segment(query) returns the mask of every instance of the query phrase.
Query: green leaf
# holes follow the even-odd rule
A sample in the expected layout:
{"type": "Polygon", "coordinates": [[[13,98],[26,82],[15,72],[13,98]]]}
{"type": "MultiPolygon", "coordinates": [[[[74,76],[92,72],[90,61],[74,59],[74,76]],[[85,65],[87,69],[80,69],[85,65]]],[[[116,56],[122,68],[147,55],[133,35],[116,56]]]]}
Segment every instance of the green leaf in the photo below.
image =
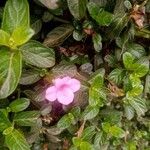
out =
{"type": "Polygon", "coordinates": [[[139,97],[135,98],[129,99],[129,102],[131,106],[135,109],[138,116],[144,115],[147,110],[146,102],[145,99],[143,99],[139,97]]]}
{"type": "Polygon", "coordinates": [[[139,77],[135,74],[130,74],[129,78],[131,82],[132,86],[132,88],[139,86],[141,86],[141,81],[139,77]]]}
{"type": "Polygon", "coordinates": [[[103,131],[106,131],[104,132],[109,133],[110,127],[111,127],[110,123],[106,122],[104,122],[103,124],[102,122],[102,127],[103,131]]]}
{"type": "Polygon", "coordinates": [[[54,66],[55,62],[55,55],[53,49],[46,47],[40,43],[36,41],[29,41],[29,42],[25,44],[21,47],[20,48],[22,52],[23,56],[23,59],[28,63],[37,67],[44,68],[48,68],[54,66]]]}
{"type": "Polygon", "coordinates": [[[111,127],[110,130],[111,135],[115,136],[113,137],[121,138],[125,136],[125,131],[119,127],[115,125],[111,127]]]}
{"type": "Polygon", "coordinates": [[[122,118],[122,112],[109,108],[108,108],[101,110],[100,113],[101,118],[103,118],[105,122],[109,122],[111,124],[116,124],[120,123],[120,122],[122,118]]]}
{"type": "MultiPolygon", "coordinates": [[[[134,141],[130,141],[126,143],[125,147],[126,149],[124,150],[137,150],[136,142],[134,141]]],[[[148,150],[148,149],[147,148],[147,150],[148,150]]]]}
{"type": "Polygon", "coordinates": [[[128,120],[130,120],[134,117],[135,111],[133,107],[129,105],[125,104],[124,107],[125,115],[128,120]]]}
{"type": "Polygon", "coordinates": [[[27,0],[8,0],[6,3],[4,10],[4,13],[2,23],[2,28],[3,30],[8,32],[8,33],[12,34],[14,30],[18,27],[23,26],[28,28],[30,23],[29,20],[30,20],[29,15],[29,8],[27,0]]]}
{"type": "Polygon", "coordinates": [[[15,115],[14,117],[14,121],[17,125],[24,126],[35,126],[37,123],[37,119],[38,119],[40,114],[39,113],[38,111],[23,111],[25,112],[20,112],[15,115]]]}
{"type": "Polygon", "coordinates": [[[86,8],[87,0],[67,0],[68,6],[71,13],[74,17],[74,18],[79,20],[83,18],[85,16],[86,12],[86,8]]]}
{"type": "Polygon", "coordinates": [[[30,102],[30,100],[26,98],[19,98],[21,99],[16,99],[16,100],[10,103],[9,107],[10,107],[12,112],[19,112],[24,110],[29,106],[30,102]]]}
{"type": "Polygon", "coordinates": [[[74,30],[73,33],[73,38],[77,41],[81,41],[84,36],[83,33],[76,30],[74,30]]]}
{"type": "Polygon", "coordinates": [[[9,46],[9,43],[10,35],[6,32],[2,30],[0,30],[0,45],[9,46]]]}
{"type": "Polygon", "coordinates": [[[122,82],[124,77],[124,73],[122,69],[117,68],[115,69],[110,73],[108,77],[109,79],[110,80],[114,83],[118,85],[120,85],[122,82]]]}
{"type": "Polygon", "coordinates": [[[137,61],[136,61],[134,65],[133,63],[134,74],[139,77],[143,77],[144,76],[148,73],[149,69],[149,59],[147,57],[143,57],[141,58],[137,61]]]}
{"type": "Polygon", "coordinates": [[[143,57],[136,61],[134,56],[128,52],[125,52],[123,55],[123,61],[124,65],[127,70],[133,71],[134,75],[136,75],[138,77],[143,77],[149,70],[149,59],[147,57],[143,57]]]}
{"type": "Polygon", "coordinates": [[[74,108],[70,110],[70,113],[76,118],[74,119],[79,119],[81,112],[81,111],[80,107],[74,107],[74,108]]]}
{"type": "Polygon", "coordinates": [[[25,43],[34,35],[34,31],[30,28],[24,27],[25,26],[20,26],[15,29],[14,30],[11,37],[15,44],[17,46],[21,45],[25,43]]]}
{"type": "Polygon", "coordinates": [[[100,69],[96,71],[92,76],[91,80],[89,81],[91,85],[89,89],[89,105],[92,106],[103,106],[103,101],[106,100],[106,93],[105,93],[103,88],[102,90],[104,79],[105,70],[104,69],[100,69]]]}
{"type": "Polygon", "coordinates": [[[126,49],[128,49],[126,50],[134,56],[134,57],[139,59],[140,58],[146,55],[146,53],[144,47],[136,43],[131,43],[129,44],[128,44],[126,49]]]}
{"type": "Polygon", "coordinates": [[[126,49],[126,45],[129,39],[129,36],[125,34],[123,34],[123,35],[116,38],[116,43],[118,47],[124,50],[125,47],[126,49]]]}
{"type": "Polygon", "coordinates": [[[102,26],[107,26],[111,23],[113,18],[113,14],[110,13],[106,11],[102,8],[101,8],[96,4],[92,2],[89,2],[87,6],[89,13],[94,20],[96,20],[97,23],[102,26]]]}
{"type": "Polygon", "coordinates": [[[14,127],[10,126],[12,127],[7,128],[3,131],[3,135],[7,135],[11,133],[13,131],[14,127]]]}
{"type": "Polygon", "coordinates": [[[64,24],[55,28],[51,31],[48,33],[47,37],[44,41],[44,45],[48,46],[49,47],[55,47],[61,45],[72,33],[74,29],[72,25],[68,24],[64,24]]]}
{"type": "Polygon", "coordinates": [[[119,14],[118,11],[116,15],[115,15],[113,20],[111,24],[110,25],[109,36],[113,38],[118,37],[121,33],[122,31],[126,26],[129,20],[127,13],[119,14]]]}
{"type": "Polygon", "coordinates": [[[125,136],[125,131],[119,127],[115,125],[113,126],[112,126],[107,122],[106,122],[102,124],[102,127],[103,129],[106,133],[111,135],[117,138],[121,138],[125,136]]]}
{"type": "Polygon", "coordinates": [[[82,142],[81,142],[80,146],[80,150],[94,150],[93,146],[89,143],[84,141],[82,142]]]}
{"type": "Polygon", "coordinates": [[[89,82],[91,85],[92,88],[93,86],[98,89],[102,88],[103,86],[104,79],[105,71],[102,67],[101,69],[99,69],[95,72],[93,73],[90,80],[89,81],[89,82]]]}
{"type": "Polygon", "coordinates": [[[22,66],[22,56],[20,52],[18,51],[13,52],[9,51],[6,49],[1,49],[0,52],[0,58],[1,56],[0,62],[1,66],[0,64],[0,84],[1,82],[0,91],[0,99],[5,98],[11,94],[16,88],[18,84],[21,74],[22,66]]]}
{"type": "Polygon", "coordinates": [[[65,115],[58,121],[57,126],[57,127],[61,129],[65,129],[69,127],[73,122],[74,124],[75,119],[73,115],[71,113],[67,113],[69,114],[65,115]]]}
{"type": "Polygon", "coordinates": [[[93,35],[92,38],[94,44],[94,48],[97,52],[101,52],[100,51],[102,48],[102,39],[101,35],[96,33],[96,34],[93,35]]]}
{"type": "Polygon", "coordinates": [[[146,76],[145,83],[144,95],[147,96],[147,94],[150,94],[150,75],[149,74],[146,76]]]}
{"type": "Polygon", "coordinates": [[[132,9],[132,5],[129,0],[125,0],[124,3],[125,7],[129,10],[132,9]]]}
{"type": "Polygon", "coordinates": [[[143,85],[139,85],[134,87],[133,86],[132,90],[127,92],[127,97],[132,97],[139,96],[143,91],[143,85]]]}
{"type": "Polygon", "coordinates": [[[31,26],[31,27],[33,30],[35,35],[39,33],[41,31],[42,27],[42,20],[40,19],[36,20],[31,26]]]}
{"type": "Polygon", "coordinates": [[[10,150],[30,150],[30,148],[25,138],[18,130],[14,129],[11,133],[5,136],[5,142],[7,146],[9,149],[10,150]]]}
{"type": "Polygon", "coordinates": [[[74,77],[78,72],[77,71],[77,67],[75,65],[65,64],[58,64],[60,65],[56,65],[56,66],[51,69],[53,70],[51,70],[53,75],[59,77],[67,76],[74,77]]]}
{"type": "Polygon", "coordinates": [[[96,135],[95,126],[91,126],[86,128],[85,128],[83,132],[81,137],[82,141],[84,141],[91,142],[91,141],[93,137],[95,133],[96,135]]]}
{"type": "Polygon", "coordinates": [[[0,132],[2,132],[6,129],[10,127],[11,127],[11,123],[5,114],[0,110],[0,132]]]}
{"type": "Polygon", "coordinates": [[[113,68],[114,67],[116,67],[117,61],[116,57],[114,55],[110,54],[111,55],[106,55],[104,59],[105,59],[105,60],[108,64],[109,66],[113,68]]]}
{"type": "Polygon", "coordinates": [[[94,118],[98,115],[99,111],[99,107],[92,107],[88,106],[88,108],[87,106],[82,115],[85,121],[86,120],[90,120],[94,118]]]}
{"type": "Polygon", "coordinates": [[[73,144],[77,147],[79,147],[82,141],[81,139],[77,137],[73,137],[72,140],[73,144]]]}
{"type": "Polygon", "coordinates": [[[51,10],[56,9],[59,7],[58,2],[58,0],[37,0],[39,1],[46,7],[49,9],[53,9],[51,10]]]}
{"type": "Polygon", "coordinates": [[[135,59],[133,55],[128,52],[125,52],[123,55],[123,61],[125,68],[129,70],[132,69],[133,69],[133,67],[134,59],[135,59]]]}
{"type": "Polygon", "coordinates": [[[103,89],[99,89],[92,87],[90,88],[89,89],[89,105],[92,106],[97,106],[102,107],[104,103],[104,100],[106,100],[106,94],[104,90],[103,89]]]}
{"type": "Polygon", "coordinates": [[[34,83],[41,79],[40,74],[41,73],[33,69],[29,69],[27,70],[23,70],[19,83],[23,85],[29,85],[34,83]]]}

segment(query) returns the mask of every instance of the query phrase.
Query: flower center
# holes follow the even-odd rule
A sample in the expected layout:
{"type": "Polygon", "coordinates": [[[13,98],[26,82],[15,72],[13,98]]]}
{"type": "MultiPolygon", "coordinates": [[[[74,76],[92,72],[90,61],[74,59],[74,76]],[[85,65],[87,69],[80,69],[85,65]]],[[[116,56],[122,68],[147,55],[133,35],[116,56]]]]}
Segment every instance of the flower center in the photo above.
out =
{"type": "Polygon", "coordinates": [[[69,87],[65,84],[64,84],[60,86],[59,89],[60,90],[64,90],[64,88],[69,87]]]}

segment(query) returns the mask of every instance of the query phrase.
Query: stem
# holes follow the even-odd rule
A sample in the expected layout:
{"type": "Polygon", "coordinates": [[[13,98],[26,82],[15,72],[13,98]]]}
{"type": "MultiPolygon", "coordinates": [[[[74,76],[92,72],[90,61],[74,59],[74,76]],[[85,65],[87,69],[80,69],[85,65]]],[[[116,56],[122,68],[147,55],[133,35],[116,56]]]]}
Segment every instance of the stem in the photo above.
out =
{"type": "Polygon", "coordinates": [[[148,1],[149,0],[144,0],[140,5],[140,7],[144,7],[148,1]]]}

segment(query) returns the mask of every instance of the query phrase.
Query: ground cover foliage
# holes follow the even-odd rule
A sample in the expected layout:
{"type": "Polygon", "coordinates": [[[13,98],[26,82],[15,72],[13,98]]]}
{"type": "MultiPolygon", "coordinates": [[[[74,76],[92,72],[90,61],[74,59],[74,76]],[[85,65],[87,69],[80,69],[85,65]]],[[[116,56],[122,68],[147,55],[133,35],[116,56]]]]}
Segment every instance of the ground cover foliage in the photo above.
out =
{"type": "Polygon", "coordinates": [[[150,132],[150,124],[149,120],[150,112],[150,71],[149,67],[150,55],[150,1],[146,0],[29,0],[1,0],[0,5],[0,21],[1,25],[0,32],[0,150],[77,150],[149,150],[150,132]],[[66,76],[75,78],[81,82],[81,87],[79,91],[75,93],[74,101],[68,105],[62,105],[57,101],[51,102],[45,99],[45,91],[52,83],[52,79],[62,78],[66,76]]]}

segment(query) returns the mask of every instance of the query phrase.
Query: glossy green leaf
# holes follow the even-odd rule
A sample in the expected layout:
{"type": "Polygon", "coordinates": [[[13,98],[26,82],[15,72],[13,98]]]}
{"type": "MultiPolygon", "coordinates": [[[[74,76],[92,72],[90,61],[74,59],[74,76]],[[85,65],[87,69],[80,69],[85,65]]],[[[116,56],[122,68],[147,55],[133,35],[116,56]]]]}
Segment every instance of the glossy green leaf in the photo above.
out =
{"type": "Polygon", "coordinates": [[[123,55],[123,61],[124,65],[127,70],[133,71],[134,75],[136,75],[138,77],[143,77],[148,72],[149,68],[149,61],[147,57],[143,57],[136,61],[134,56],[130,53],[129,52],[125,52],[123,55]]]}
{"type": "Polygon", "coordinates": [[[96,34],[93,35],[92,38],[94,44],[94,48],[98,53],[102,48],[102,39],[101,35],[96,33],[96,34]]]}
{"type": "Polygon", "coordinates": [[[19,83],[23,85],[29,85],[34,83],[41,79],[40,74],[41,73],[33,69],[28,69],[30,70],[23,70],[19,83]]]}
{"type": "Polygon", "coordinates": [[[135,74],[130,74],[129,78],[130,82],[131,80],[132,88],[143,85],[141,83],[141,82],[140,78],[135,74]]]}
{"type": "Polygon", "coordinates": [[[137,61],[135,62],[137,63],[133,64],[133,66],[134,74],[139,77],[143,77],[144,76],[148,73],[149,69],[149,59],[147,57],[143,57],[141,58],[137,61]]]}
{"type": "Polygon", "coordinates": [[[20,26],[15,29],[14,30],[11,37],[15,44],[17,46],[21,45],[27,42],[34,34],[34,30],[30,29],[32,28],[23,27],[25,26],[20,26]]]}
{"type": "Polygon", "coordinates": [[[80,32],[75,30],[74,32],[73,30],[73,38],[77,41],[81,41],[84,36],[83,37],[83,33],[80,32]]]}
{"type": "Polygon", "coordinates": [[[150,91],[150,77],[149,73],[146,77],[145,83],[144,94],[146,97],[148,93],[149,95],[150,91]]]}
{"type": "Polygon", "coordinates": [[[0,110],[0,132],[2,132],[6,129],[10,127],[11,127],[11,123],[5,114],[0,110]]]}
{"type": "Polygon", "coordinates": [[[89,105],[92,106],[97,106],[102,107],[104,103],[104,100],[106,100],[106,93],[104,92],[107,92],[102,89],[99,89],[92,87],[89,89],[89,105]]]}
{"type": "Polygon", "coordinates": [[[51,10],[56,9],[59,7],[58,2],[58,0],[37,0],[40,2],[46,7],[49,9],[53,9],[51,10]]]}
{"type": "Polygon", "coordinates": [[[128,52],[125,52],[123,55],[123,61],[125,68],[129,70],[132,69],[133,69],[133,67],[134,59],[135,59],[133,55],[128,52]]]}
{"type": "Polygon", "coordinates": [[[125,131],[121,128],[115,125],[112,126],[108,123],[106,122],[102,124],[102,127],[104,131],[108,134],[109,134],[117,138],[121,138],[125,136],[125,131]]]}
{"type": "Polygon", "coordinates": [[[88,106],[88,108],[87,106],[82,115],[84,119],[85,120],[89,120],[94,118],[98,115],[99,111],[99,107],[92,107],[88,106]]]}
{"type": "Polygon", "coordinates": [[[20,48],[22,52],[23,56],[23,59],[28,63],[37,67],[44,68],[48,68],[54,66],[55,62],[55,55],[53,49],[46,47],[40,43],[36,41],[29,41],[29,42],[25,44],[21,47],[20,48]]]}
{"type": "Polygon", "coordinates": [[[66,115],[65,115],[58,121],[57,126],[57,127],[61,129],[65,129],[69,127],[73,122],[74,124],[75,119],[73,115],[70,113],[66,115]]]}
{"type": "Polygon", "coordinates": [[[110,13],[106,11],[102,8],[101,8],[96,4],[92,2],[89,2],[87,6],[89,13],[94,20],[96,20],[97,23],[102,26],[107,26],[111,23],[113,18],[113,14],[110,13]]]}
{"type": "Polygon", "coordinates": [[[0,99],[5,98],[11,94],[16,88],[18,84],[21,75],[22,67],[22,56],[20,52],[18,51],[13,52],[9,51],[6,49],[1,49],[0,52],[0,58],[1,56],[0,63],[0,80],[1,84],[0,89],[0,99]]]}
{"type": "Polygon", "coordinates": [[[0,30],[0,45],[9,46],[9,43],[10,35],[6,32],[2,30],[0,30]]]}
{"type": "Polygon", "coordinates": [[[129,105],[125,104],[124,107],[125,115],[128,120],[130,120],[134,117],[135,111],[133,107],[129,105]]]}
{"type": "Polygon", "coordinates": [[[91,141],[93,137],[96,133],[95,128],[94,126],[90,126],[90,127],[85,128],[82,134],[81,139],[84,141],[91,142],[91,141]]]}
{"type": "Polygon", "coordinates": [[[111,127],[110,123],[106,122],[104,122],[103,124],[102,122],[102,127],[103,131],[106,131],[104,132],[109,133],[110,127],[111,127]]]}
{"type": "Polygon", "coordinates": [[[115,56],[111,54],[110,55],[106,55],[104,59],[105,59],[105,60],[108,64],[110,67],[116,67],[117,60],[115,56]]]}
{"type": "Polygon", "coordinates": [[[125,7],[129,10],[132,9],[132,5],[129,0],[125,0],[124,3],[125,7]]]}
{"type": "Polygon", "coordinates": [[[77,147],[79,147],[82,141],[81,139],[77,137],[73,137],[72,140],[73,144],[77,147]]]}
{"type": "Polygon", "coordinates": [[[146,102],[145,99],[143,99],[139,97],[135,98],[133,98],[129,100],[130,105],[134,108],[138,116],[144,115],[147,110],[146,102]]]}
{"type": "Polygon", "coordinates": [[[133,87],[132,90],[127,92],[127,97],[133,97],[138,96],[142,93],[143,89],[143,85],[140,85],[133,87]]]}
{"type": "MultiPolygon", "coordinates": [[[[130,141],[126,143],[125,147],[126,149],[124,150],[137,150],[136,142],[134,141],[130,141]]],[[[147,150],[148,150],[148,149],[147,148],[147,150]]]]}
{"type": "Polygon", "coordinates": [[[71,13],[74,17],[75,18],[80,20],[81,19],[85,16],[86,12],[86,8],[87,0],[67,0],[68,6],[71,13]]]}
{"type": "Polygon", "coordinates": [[[127,51],[133,55],[134,57],[139,59],[140,58],[146,55],[146,53],[144,47],[142,45],[135,43],[131,43],[127,45],[127,51]]]}
{"type": "Polygon", "coordinates": [[[27,0],[8,0],[6,3],[4,10],[3,18],[2,23],[2,28],[3,30],[8,32],[8,33],[12,34],[14,30],[18,27],[23,26],[28,28],[30,23],[29,18],[30,20],[29,15],[29,8],[27,0]]]}
{"type": "Polygon", "coordinates": [[[120,14],[118,11],[116,15],[115,15],[113,20],[111,24],[110,23],[109,36],[113,38],[118,37],[119,37],[119,36],[124,28],[126,27],[129,20],[127,13],[120,14]]]}
{"type": "Polygon", "coordinates": [[[72,33],[74,29],[72,25],[68,24],[64,24],[55,28],[51,31],[49,32],[45,40],[44,41],[44,45],[48,46],[49,47],[55,47],[61,45],[72,33]]]}
{"type": "Polygon", "coordinates": [[[30,100],[26,98],[21,98],[17,99],[15,101],[11,102],[9,106],[12,112],[19,112],[24,110],[29,106],[30,102],[30,100]]]}
{"type": "Polygon", "coordinates": [[[41,31],[42,27],[42,20],[40,19],[36,20],[31,26],[31,27],[34,31],[34,33],[35,35],[39,33],[41,31]]]}
{"type": "Polygon", "coordinates": [[[110,128],[110,132],[114,137],[121,138],[125,136],[125,131],[121,128],[115,125],[110,128]]]}
{"type": "Polygon", "coordinates": [[[120,122],[122,118],[122,114],[123,116],[122,112],[112,109],[108,107],[108,108],[101,110],[100,113],[101,118],[103,118],[105,122],[109,122],[111,124],[116,124],[120,123],[120,122]]]}
{"type": "Polygon", "coordinates": [[[102,90],[104,79],[104,75],[105,71],[104,69],[100,69],[96,71],[92,76],[90,81],[89,81],[91,85],[89,89],[89,105],[92,106],[103,106],[103,101],[106,100],[106,94],[104,90],[103,88],[102,90]]]}
{"type": "Polygon", "coordinates": [[[86,141],[82,142],[81,142],[80,146],[80,150],[94,150],[93,146],[88,142],[84,142],[86,141]]]}
{"type": "Polygon", "coordinates": [[[77,73],[77,67],[75,65],[65,64],[58,64],[60,65],[56,65],[56,66],[51,69],[53,70],[51,70],[53,75],[59,77],[67,76],[74,77],[77,73]]]}
{"type": "Polygon", "coordinates": [[[118,85],[120,85],[122,83],[124,75],[125,75],[122,69],[117,68],[115,69],[110,73],[108,77],[109,79],[110,80],[114,83],[118,85]]]}
{"type": "Polygon", "coordinates": [[[14,121],[17,125],[24,126],[35,126],[37,123],[37,119],[38,119],[40,114],[39,113],[38,111],[23,111],[25,112],[20,112],[15,115],[14,117],[14,121]]]}
{"type": "Polygon", "coordinates": [[[89,82],[91,85],[91,87],[95,86],[93,87],[99,89],[103,87],[104,78],[105,72],[106,71],[102,68],[100,69],[99,69],[91,75],[91,80],[90,78],[89,82]]]}
{"type": "Polygon", "coordinates": [[[22,133],[21,134],[18,130],[14,129],[11,133],[5,136],[5,142],[7,146],[9,149],[10,150],[30,150],[30,148],[25,138],[22,133]]]}

